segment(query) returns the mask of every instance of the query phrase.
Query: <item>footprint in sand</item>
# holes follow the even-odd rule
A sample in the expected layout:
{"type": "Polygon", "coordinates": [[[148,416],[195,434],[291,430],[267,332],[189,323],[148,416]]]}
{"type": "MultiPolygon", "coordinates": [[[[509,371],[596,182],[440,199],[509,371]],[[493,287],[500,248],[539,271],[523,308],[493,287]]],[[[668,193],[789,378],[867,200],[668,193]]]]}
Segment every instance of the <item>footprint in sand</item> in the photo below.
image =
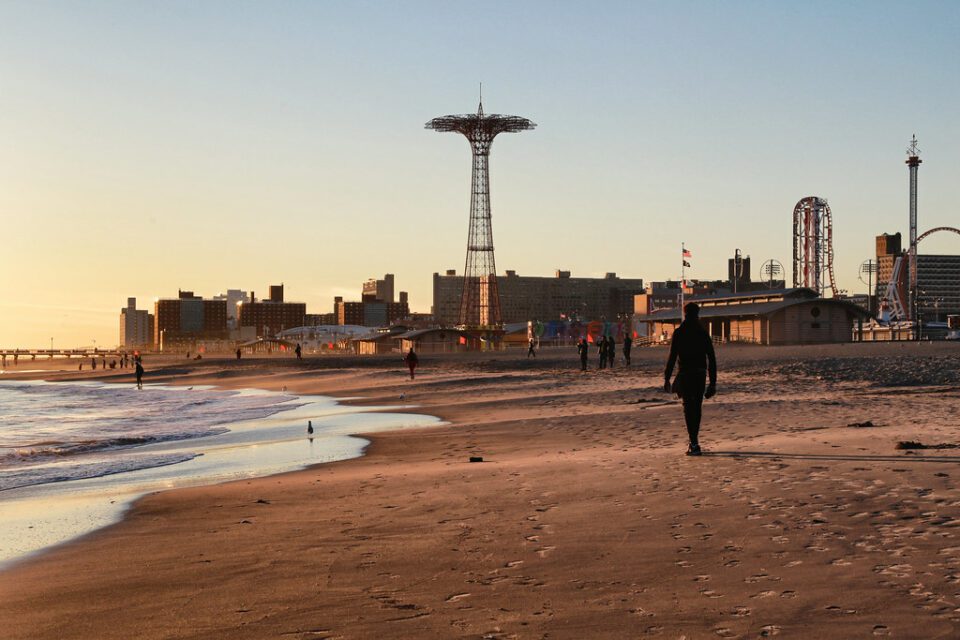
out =
{"type": "Polygon", "coordinates": [[[553,546],[545,546],[535,550],[538,555],[542,558],[546,557],[546,556],[557,547],[553,546]]]}
{"type": "Polygon", "coordinates": [[[693,578],[693,581],[698,582],[705,582],[710,580],[712,576],[708,575],[698,575],[693,578]]]}
{"type": "Polygon", "coordinates": [[[793,598],[797,596],[796,592],[791,590],[785,590],[787,591],[783,591],[780,595],[781,598],[793,598]]]}
{"type": "Polygon", "coordinates": [[[734,559],[733,559],[724,563],[725,568],[726,567],[733,567],[737,566],[742,563],[741,562],[741,561],[734,559]]]}
{"type": "Polygon", "coordinates": [[[730,629],[721,627],[713,630],[717,635],[721,637],[726,638],[736,637],[736,633],[730,629]]]}
{"type": "Polygon", "coordinates": [[[731,612],[731,615],[735,617],[746,617],[751,615],[752,611],[749,607],[743,606],[735,606],[731,612]]]}
{"type": "Polygon", "coordinates": [[[778,635],[780,632],[780,628],[776,625],[767,625],[762,627],[759,633],[760,637],[768,637],[778,635]]]}
{"type": "Polygon", "coordinates": [[[675,561],[675,565],[682,567],[689,567],[691,566],[691,562],[684,560],[678,560],[680,561],[675,561]]]}
{"type": "Polygon", "coordinates": [[[872,632],[876,636],[885,636],[889,635],[889,630],[887,626],[881,625],[875,625],[872,632]]]}
{"type": "Polygon", "coordinates": [[[513,561],[507,562],[504,566],[507,568],[512,568],[521,565],[525,561],[519,560],[515,560],[517,561],[513,561]]]}

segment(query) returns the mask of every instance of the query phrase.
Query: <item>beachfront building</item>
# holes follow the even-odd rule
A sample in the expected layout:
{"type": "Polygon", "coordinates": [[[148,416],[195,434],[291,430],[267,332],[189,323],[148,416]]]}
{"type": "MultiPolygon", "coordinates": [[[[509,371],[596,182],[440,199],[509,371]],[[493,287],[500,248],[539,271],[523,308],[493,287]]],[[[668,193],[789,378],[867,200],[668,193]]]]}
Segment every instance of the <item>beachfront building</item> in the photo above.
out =
{"type": "Polygon", "coordinates": [[[249,300],[243,301],[237,305],[238,326],[240,330],[250,329],[256,337],[262,338],[275,335],[287,329],[305,326],[306,307],[305,303],[295,302],[285,302],[284,297],[284,288],[282,284],[270,286],[270,295],[268,299],[258,301],[252,291],[249,300]]]}
{"type": "MultiPolygon", "coordinates": [[[[633,296],[644,291],[643,279],[620,278],[614,273],[608,273],[602,278],[572,277],[570,271],[556,270],[554,277],[522,276],[509,269],[504,275],[497,277],[503,323],[526,322],[530,320],[554,320],[564,318],[599,319],[611,320],[633,313],[633,296]]],[[[463,275],[457,275],[455,270],[447,270],[445,274],[433,273],[433,314],[437,323],[446,326],[454,326],[458,322],[460,301],[463,289],[463,275]]]]}
{"type": "Polygon", "coordinates": [[[223,341],[228,338],[227,320],[227,300],[204,299],[190,291],[179,290],[177,298],[160,299],[155,302],[154,323],[154,342],[155,348],[162,351],[183,349],[192,350],[198,342],[213,342],[223,341]]]}
{"type": "MultiPolygon", "coordinates": [[[[864,309],[847,301],[830,298],[820,298],[813,290],[806,288],[796,288],[759,292],[686,298],[684,302],[697,302],[700,306],[700,321],[716,342],[742,342],[770,345],[852,342],[855,329],[868,319],[869,313],[864,309]]],[[[648,335],[668,341],[682,320],[681,309],[673,308],[636,316],[636,321],[648,325],[648,335]]]]}
{"type": "Polygon", "coordinates": [[[481,350],[481,341],[479,337],[464,331],[446,328],[433,328],[412,331],[395,336],[394,340],[398,342],[402,353],[406,353],[412,348],[418,353],[451,353],[481,350]]]}
{"type": "Polygon", "coordinates": [[[129,297],[127,301],[127,306],[121,310],[119,328],[120,332],[119,339],[120,347],[126,349],[143,349],[152,347],[154,340],[154,316],[146,310],[136,310],[136,297],[129,297]]]}

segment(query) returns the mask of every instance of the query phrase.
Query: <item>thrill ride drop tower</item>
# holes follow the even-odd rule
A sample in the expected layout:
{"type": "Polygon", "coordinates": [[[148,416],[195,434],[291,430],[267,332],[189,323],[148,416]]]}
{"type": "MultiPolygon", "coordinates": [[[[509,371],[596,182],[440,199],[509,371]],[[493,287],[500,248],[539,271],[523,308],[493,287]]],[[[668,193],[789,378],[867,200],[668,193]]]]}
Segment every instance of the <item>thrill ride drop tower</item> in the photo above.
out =
{"type": "Polygon", "coordinates": [[[915,133],[907,150],[908,157],[906,163],[909,168],[909,227],[910,241],[908,257],[908,291],[909,299],[906,311],[907,318],[914,319],[917,293],[917,245],[918,241],[917,230],[917,190],[918,168],[922,161],[919,157],[920,150],[917,146],[917,141],[915,133]]]}
{"type": "Polygon", "coordinates": [[[463,134],[471,144],[473,162],[470,207],[470,218],[463,288],[459,311],[458,324],[466,328],[494,328],[502,325],[502,319],[494,256],[489,189],[489,157],[491,145],[496,135],[506,132],[519,132],[535,128],[536,124],[526,118],[494,114],[484,115],[481,98],[477,114],[451,115],[435,118],[426,123],[425,128],[441,132],[453,132],[463,134]]]}

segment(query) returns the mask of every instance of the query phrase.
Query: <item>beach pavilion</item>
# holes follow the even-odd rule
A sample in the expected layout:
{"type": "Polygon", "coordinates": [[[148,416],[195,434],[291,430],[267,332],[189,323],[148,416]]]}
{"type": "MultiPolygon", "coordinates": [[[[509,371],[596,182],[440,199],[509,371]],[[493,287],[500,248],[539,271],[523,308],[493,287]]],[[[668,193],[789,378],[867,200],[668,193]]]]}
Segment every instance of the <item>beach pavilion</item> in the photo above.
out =
{"type": "MultiPolygon", "coordinates": [[[[853,341],[854,329],[870,317],[869,312],[849,301],[818,297],[813,290],[806,288],[794,288],[714,296],[695,296],[686,300],[700,305],[700,321],[716,342],[743,342],[767,345],[786,345],[848,342],[853,341]]],[[[635,321],[648,324],[648,335],[667,341],[682,320],[681,309],[660,309],[649,314],[635,316],[635,321]]]]}

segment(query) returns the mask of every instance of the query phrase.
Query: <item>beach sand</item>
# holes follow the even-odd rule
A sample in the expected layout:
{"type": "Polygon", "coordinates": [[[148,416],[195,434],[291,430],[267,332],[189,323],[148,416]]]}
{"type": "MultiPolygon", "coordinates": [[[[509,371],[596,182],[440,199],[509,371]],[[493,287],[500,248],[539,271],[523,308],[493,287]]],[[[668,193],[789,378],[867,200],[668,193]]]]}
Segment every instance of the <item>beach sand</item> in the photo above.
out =
{"type": "MultiPolygon", "coordinates": [[[[147,361],[148,381],[277,389],[357,398],[364,403],[403,404],[450,421],[444,427],[377,434],[364,457],[273,477],[152,494],[140,500],[123,521],[0,573],[0,636],[7,638],[744,638],[957,638],[960,634],[960,451],[947,448],[898,451],[898,440],[945,446],[960,443],[960,344],[861,344],[783,348],[721,346],[719,395],[705,404],[702,458],[687,458],[680,405],[661,390],[664,348],[636,350],[632,367],[581,373],[575,351],[544,349],[534,361],[520,353],[421,357],[420,375],[410,382],[398,357],[173,361],[147,361]]],[[[91,372],[40,375],[49,379],[91,378],[91,372]]],[[[121,374],[97,371],[104,381],[121,374]]]]}

